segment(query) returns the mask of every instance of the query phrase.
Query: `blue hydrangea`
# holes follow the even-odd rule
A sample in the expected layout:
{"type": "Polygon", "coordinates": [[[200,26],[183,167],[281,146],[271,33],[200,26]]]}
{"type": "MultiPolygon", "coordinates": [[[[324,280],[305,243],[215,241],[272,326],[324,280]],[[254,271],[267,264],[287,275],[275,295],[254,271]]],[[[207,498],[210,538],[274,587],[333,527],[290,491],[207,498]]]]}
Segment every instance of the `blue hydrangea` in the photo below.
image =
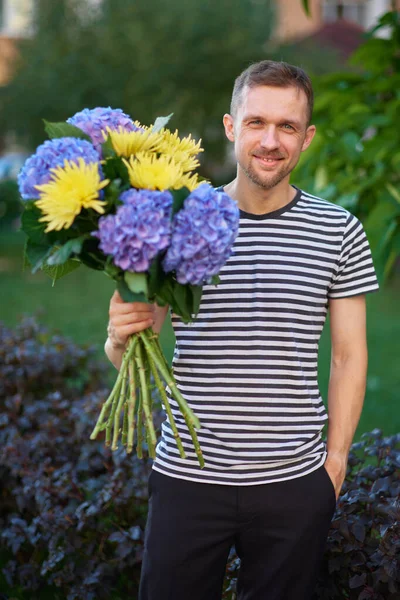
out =
{"type": "MultiPolygon", "coordinates": [[[[31,157],[27,159],[18,176],[19,191],[23,199],[39,199],[39,193],[35,186],[46,183],[50,180],[51,176],[50,169],[64,165],[65,159],[73,161],[80,157],[84,159],[86,163],[100,162],[100,158],[99,154],[90,142],[76,138],[68,137],[64,137],[46,141],[38,147],[35,153],[31,157]]],[[[99,172],[102,177],[102,171],[99,163],[99,172]]]]}
{"type": "Polygon", "coordinates": [[[120,200],[124,203],[118,207],[115,215],[107,215],[99,219],[99,230],[92,234],[100,239],[100,249],[107,255],[112,255],[114,264],[125,271],[138,272],[147,271],[153,258],[170,244],[171,228],[171,211],[173,198],[170,192],[166,191],[160,192],[156,191],[131,189],[120,194],[120,200]]]}
{"type": "Polygon", "coordinates": [[[173,222],[171,243],[162,264],[166,272],[175,271],[177,280],[180,284],[189,284],[200,285],[209,282],[213,275],[217,275],[232,253],[232,247],[238,231],[239,221],[239,211],[237,205],[226,193],[216,190],[208,184],[204,183],[192,192],[185,201],[182,209],[175,215],[173,222]]]}
{"type": "Polygon", "coordinates": [[[84,109],[67,120],[67,122],[79,128],[90,136],[95,147],[100,153],[101,145],[104,141],[102,133],[108,127],[112,130],[116,130],[121,127],[128,131],[134,131],[139,129],[133,122],[131,118],[120,109],[113,109],[110,107],[99,107],[92,109],[84,109]]]}

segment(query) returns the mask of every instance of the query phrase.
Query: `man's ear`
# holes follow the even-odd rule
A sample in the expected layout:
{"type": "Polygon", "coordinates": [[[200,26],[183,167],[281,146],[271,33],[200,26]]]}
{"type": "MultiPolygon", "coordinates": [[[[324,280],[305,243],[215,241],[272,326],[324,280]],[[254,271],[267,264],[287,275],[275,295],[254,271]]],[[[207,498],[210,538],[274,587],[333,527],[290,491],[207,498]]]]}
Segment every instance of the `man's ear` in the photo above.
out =
{"type": "Polygon", "coordinates": [[[223,122],[225,130],[226,137],[227,137],[229,141],[234,142],[235,138],[234,133],[234,122],[233,117],[229,114],[225,114],[223,117],[223,122]]]}
{"type": "Polygon", "coordinates": [[[305,138],[303,143],[301,151],[305,151],[310,145],[315,135],[316,131],[316,127],[315,125],[311,125],[307,128],[305,138]]]}

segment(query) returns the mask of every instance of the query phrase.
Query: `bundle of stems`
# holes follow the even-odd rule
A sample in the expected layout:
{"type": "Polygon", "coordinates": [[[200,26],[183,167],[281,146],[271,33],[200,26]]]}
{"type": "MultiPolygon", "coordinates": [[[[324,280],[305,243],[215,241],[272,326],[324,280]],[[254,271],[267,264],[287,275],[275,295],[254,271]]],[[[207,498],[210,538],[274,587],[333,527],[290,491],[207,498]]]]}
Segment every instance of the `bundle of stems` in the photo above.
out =
{"type": "Polygon", "coordinates": [[[179,390],[171,370],[164,356],[159,343],[158,335],[150,328],[131,336],[123,356],[121,367],[115,384],[109,396],[104,402],[98,420],[90,437],[93,441],[101,431],[106,430],[106,446],[111,446],[112,451],[118,449],[118,441],[121,433],[122,445],[126,447],[126,453],[131,453],[133,449],[136,430],[136,453],[139,458],[143,458],[143,427],[145,432],[149,456],[154,459],[157,440],[152,416],[151,375],[158,390],[170,423],[181,458],[187,458],[176,425],[162,379],[166,383],[173,397],[177,403],[188,427],[200,466],[204,468],[204,460],[195,429],[200,429],[200,422],[186,402],[179,390]]]}

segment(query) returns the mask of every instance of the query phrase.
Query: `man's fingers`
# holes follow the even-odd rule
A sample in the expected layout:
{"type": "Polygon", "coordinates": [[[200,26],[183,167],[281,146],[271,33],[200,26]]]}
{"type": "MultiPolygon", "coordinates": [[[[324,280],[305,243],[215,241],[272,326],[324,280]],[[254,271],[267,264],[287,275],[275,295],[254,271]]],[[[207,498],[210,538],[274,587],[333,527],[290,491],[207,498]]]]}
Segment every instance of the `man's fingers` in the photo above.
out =
{"type": "Polygon", "coordinates": [[[111,299],[110,306],[110,313],[121,314],[149,312],[149,311],[154,312],[155,308],[153,304],[142,302],[134,302],[132,303],[128,302],[120,301],[116,295],[117,293],[120,299],[121,298],[117,291],[115,291],[111,299]]]}
{"type": "Polygon", "coordinates": [[[119,339],[123,339],[128,337],[133,334],[140,332],[149,327],[153,324],[153,320],[147,320],[138,322],[119,327],[116,331],[117,335],[119,339]]]}
{"type": "Polygon", "coordinates": [[[135,302],[131,303],[123,301],[117,289],[113,295],[110,302],[109,315],[108,335],[114,343],[121,345],[125,345],[129,336],[154,325],[155,321],[155,306],[149,303],[141,302],[135,302]]]}
{"type": "Polygon", "coordinates": [[[110,321],[113,327],[118,328],[122,326],[128,325],[132,325],[136,323],[140,323],[144,321],[151,321],[152,324],[154,320],[154,314],[150,311],[140,313],[117,314],[112,317],[110,321]]]}

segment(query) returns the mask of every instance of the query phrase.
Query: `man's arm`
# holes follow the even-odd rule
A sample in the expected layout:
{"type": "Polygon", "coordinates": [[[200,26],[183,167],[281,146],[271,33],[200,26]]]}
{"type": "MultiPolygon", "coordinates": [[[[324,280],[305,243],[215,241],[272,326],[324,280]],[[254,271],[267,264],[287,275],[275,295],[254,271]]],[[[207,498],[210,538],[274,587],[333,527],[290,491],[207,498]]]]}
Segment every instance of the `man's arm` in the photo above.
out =
{"type": "Polygon", "coordinates": [[[328,413],[327,456],[325,467],[332,480],[338,498],[346,473],[348,455],[361,413],[365,394],[367,369],[366,314],[365,295],[359,295],[354,297],[330,300],[329,304],[331,336],[331,364],[328,394],[328,413]]]}

